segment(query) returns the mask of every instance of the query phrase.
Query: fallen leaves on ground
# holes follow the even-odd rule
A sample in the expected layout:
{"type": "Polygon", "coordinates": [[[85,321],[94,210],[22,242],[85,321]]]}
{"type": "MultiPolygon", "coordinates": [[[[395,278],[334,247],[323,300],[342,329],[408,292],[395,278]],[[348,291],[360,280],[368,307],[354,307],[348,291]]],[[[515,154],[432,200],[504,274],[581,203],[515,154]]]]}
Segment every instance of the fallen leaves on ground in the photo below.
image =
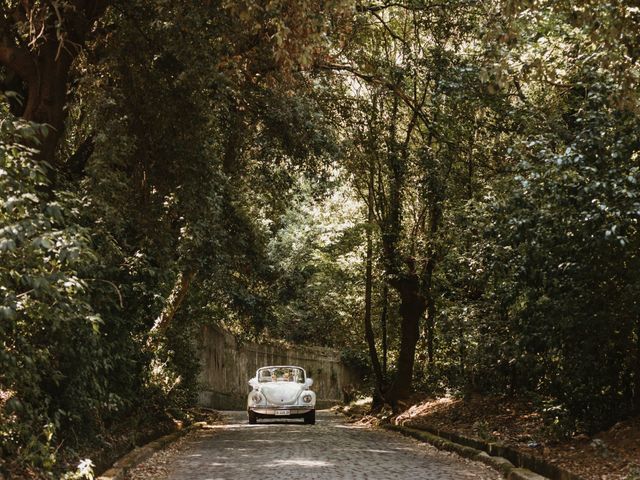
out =
{"type": "Polygon", "coordinates": [[[608,430],[592,436],[578,435],[571,439],[560,441],[555,439],[544,419],[528,401],[498,397],[474,396],[466,399],[450,397],[421,399],[395,418],[394,422],[416,427],[425,426],[486,441],[499,441],[529,455],[536,456],[581,476],[586,480],[640,480],[640,416],[618,423],[608,430]]]}

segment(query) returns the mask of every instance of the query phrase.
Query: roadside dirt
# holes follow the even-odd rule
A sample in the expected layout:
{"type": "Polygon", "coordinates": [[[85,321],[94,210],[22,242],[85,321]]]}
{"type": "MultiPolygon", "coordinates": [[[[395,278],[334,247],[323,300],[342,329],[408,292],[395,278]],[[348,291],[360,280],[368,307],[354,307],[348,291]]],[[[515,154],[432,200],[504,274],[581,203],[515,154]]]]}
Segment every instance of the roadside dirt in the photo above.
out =
{"type": "MultiPolygon", "coordinates": [[[[609,430],[590,437],[583,434],[566,440],[557,440],[541,416],[530,402],[494,397],[477,397],[465,399],[447,397],[435,399],[422,399],[395,418],[395,422],[417,427],[424,425],[486,441],[499,441],[527,454],[541,457],[547,462],[554,464],[581,476],[586,480],[640,480],[640,416],[616,424],[609,430]]],[[[371,418],[363,417],[362,422],[376,422],[371,418]]]]}

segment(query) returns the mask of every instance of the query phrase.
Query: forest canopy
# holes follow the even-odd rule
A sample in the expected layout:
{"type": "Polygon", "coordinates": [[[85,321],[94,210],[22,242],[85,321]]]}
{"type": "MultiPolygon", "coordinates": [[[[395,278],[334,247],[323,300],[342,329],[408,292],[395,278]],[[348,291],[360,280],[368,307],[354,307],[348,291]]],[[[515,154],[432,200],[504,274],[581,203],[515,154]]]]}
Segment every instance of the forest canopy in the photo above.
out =
{"type": "Polygon", "coordinates": [[[375,408],[401,409],[412,393],[494,393],[529,397],[560,436],[599,430],[640,411],[640,68],[640,8],[629,1],[516,1],[210,0],[199,2],[152,0],[0,0],[0,474],[89,476],[87,463],[74,472],[79,459],[104,446],[127,418],[181,419],[198,398],[198,333],[205,324],[217,324],[243,339],[329,346],[343,351],[343,360],[368,372],[362,393],[372,393],[375,408]]]}

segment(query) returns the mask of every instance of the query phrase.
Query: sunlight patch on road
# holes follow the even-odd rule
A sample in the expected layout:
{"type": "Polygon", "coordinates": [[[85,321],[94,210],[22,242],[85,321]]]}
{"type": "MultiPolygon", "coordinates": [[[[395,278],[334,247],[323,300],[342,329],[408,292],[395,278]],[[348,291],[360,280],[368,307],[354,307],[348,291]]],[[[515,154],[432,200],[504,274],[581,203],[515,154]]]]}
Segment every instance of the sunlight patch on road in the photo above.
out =
{"type": "Polygon", "coordinates": [[[343,424],[345,425],[333,425],[332,427],[336,428],[345,429],[356,429],[371,430],[371,427],[367,425],[343,424]]]}
{"type": "Polygon", "coordinates": [[[321,461],[302,459],[291,459],[287,460],[277,460],[269,464],[266,464],[265,467],[274,467],[289,466],[312,467],[321,467],[332,466],[333,464],[327,462],[321,461]]]}

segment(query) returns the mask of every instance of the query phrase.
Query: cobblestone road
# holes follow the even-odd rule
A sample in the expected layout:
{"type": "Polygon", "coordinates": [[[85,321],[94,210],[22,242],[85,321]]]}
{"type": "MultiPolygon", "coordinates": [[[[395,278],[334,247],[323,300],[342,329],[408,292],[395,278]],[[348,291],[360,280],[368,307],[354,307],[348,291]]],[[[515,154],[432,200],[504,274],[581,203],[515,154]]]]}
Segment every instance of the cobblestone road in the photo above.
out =
{"type": "MultiPolygon", "coordinates": [[[[475,463],[397,434],[345,423],[343,417],[327,412],[319,412],[316,425],[303,425],[299,421],[267,423],[263,420],[256,425],[248,425],[245,412],[225,412],[227,424],[188,436],[159,460],[165,464],[161,476],[173,480],[300,480],[348,480],[424,479],[439,480],[499,479],[501,475],[481,464],[475,463]]],[[[152,478],[160,478],[159,471],[152,478]]],[[[159,462],[152,457],[149,462],[159,462]]]]}
{"type": "Polygon", "coordinates": [[[343,417],[327,412],[318,412],[317,425],[304,425],[298,421],[267,422],[262,420],[256,425],[247,425],[246,412],[225,412],[226,424],[192,433],[165,451],[159,452],[133,472],[130,478],[134,480],[273,480],[381,480],[394,479],[465,480],[476,479],[497,480],[501,478],[498,473],[481,464],[467,460],[397,434],[346,423],[343,417]]]}

